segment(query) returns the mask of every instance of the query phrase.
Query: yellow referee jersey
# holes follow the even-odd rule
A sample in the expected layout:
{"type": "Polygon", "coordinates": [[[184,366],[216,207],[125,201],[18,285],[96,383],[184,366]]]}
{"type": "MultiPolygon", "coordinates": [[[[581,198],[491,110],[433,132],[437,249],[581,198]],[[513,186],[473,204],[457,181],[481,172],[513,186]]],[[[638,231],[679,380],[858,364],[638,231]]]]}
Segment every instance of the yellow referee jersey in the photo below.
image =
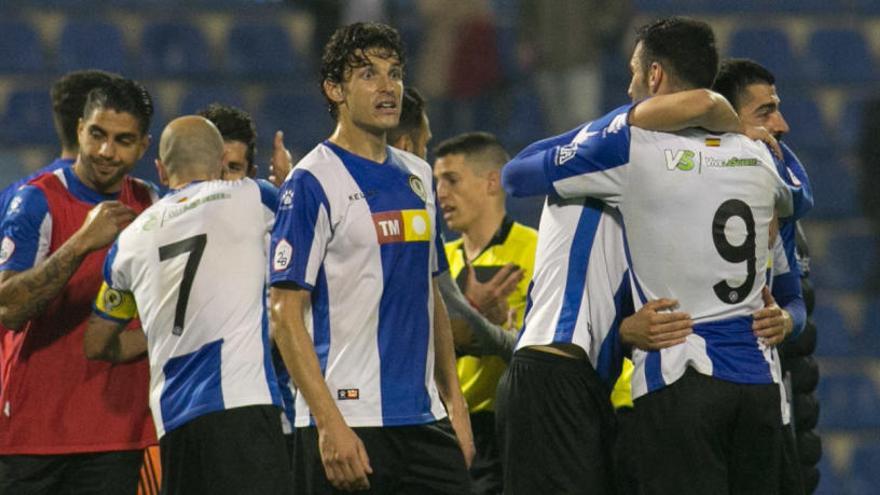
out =
{"type": "MultiPolygon", "coordinates": [[[[506,264],[512,263],[523,270],[523,277],[512,294],[507,298],[510,308],[515,310],[515,325],[517,330],[521,327],[525,310],[528,285],[533,275],[535,251],[537,244],[537,231],[505,217],[500,228],[484,250],[472,261],[478,280],[484,282],[506,264]]],[[[496,356],[477,357],[473,356],[465,356],[457,359],[457,371],[463,394],[469,405],[470,412],[493,411],[496,387],[506,365],[502,359],[496,356]]],[[[464,293],[467,277],[464,252],[461,239],[446,243],[445,248],[450,268],[450,273],[464,293]]]]}

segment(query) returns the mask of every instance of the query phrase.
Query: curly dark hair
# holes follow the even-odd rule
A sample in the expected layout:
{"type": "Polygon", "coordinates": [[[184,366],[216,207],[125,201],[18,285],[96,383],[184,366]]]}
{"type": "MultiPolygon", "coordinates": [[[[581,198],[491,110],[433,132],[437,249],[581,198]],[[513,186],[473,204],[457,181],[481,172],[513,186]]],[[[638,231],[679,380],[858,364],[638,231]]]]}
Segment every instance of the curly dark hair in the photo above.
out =
{"type": "Polygon", "coordinates": [[[115,79],[122,79],[120,75],[98,70],[82,70],[67,73],[54,83],[50,91],[52,105],[54,125],[63,149],[72,150],[78,148],[78,138],[77,134],[78,120],[82,116],[87,97],[90,91],[99,86],[104,85],[115,79]]]}
{"type": "Polygon", "coordinates": [[[257,133],[254,122],[249,113],[236,107],[214,102],[196,113],[211,121],[218,129],[224,141],[240,141],[247,146],[246,158],[249,168],[254,165],[256,150],[257,133]]]}
{"type": "Polygon", "coordinates": [[[353,68],[363,67],[370,62],[363,54],[370,49],[379,50],[381,57],[396,57],[400,62],[401,66],[405,66],[405,52],[403,43],[398,32],[393,28],[385,24],[370,22],[359,22],[338,28],[324,47],[321,68],[321,90],[327,100],[329,112],[335,121],[338,116],[337,104],[332,101],[324,91],[323,86],[323,81],[329,81],[336,84],[343,82],[353,68]]]}
{"type": "Polygon", "coordinates": [[[140,132],[144,135],[148,133],[150,122],[154,112],[152,99],[145,87],[135,80],[123,78],[119,78],[111,81],[104,85],[92,89],[88,94],[82,113],[83,120],[87,119],[97,109],[111,109],[121,113],[123,112],[131,114],[138,120],[140,132]]]}
{"type": "Polygon", "coordinates": [[[684,17],[669,17],[656,20],[637,29],[637,42],[641,42],[643,47],[642,70],[647,71],[652,62],[660,62],[668,73],[689,88],[711,88],[718,68],[719,58],[713,30],[707,23],[684,17]]]}

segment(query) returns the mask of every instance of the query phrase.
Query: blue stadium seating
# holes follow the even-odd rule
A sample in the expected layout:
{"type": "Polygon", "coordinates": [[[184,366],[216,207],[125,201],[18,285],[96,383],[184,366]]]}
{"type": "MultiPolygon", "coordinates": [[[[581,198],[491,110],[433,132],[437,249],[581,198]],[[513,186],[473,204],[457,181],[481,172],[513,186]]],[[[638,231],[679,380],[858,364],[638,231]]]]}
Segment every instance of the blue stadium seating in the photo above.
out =
{"type": "Polygon", "coordinates": [[[0,190],[2,190],[14,182],[27,175],[27,172],[19,154],[12,151],[0,151],[0,190]]]}
{"type": "Polygon", "coordinates": [[[38,72],[46,69],[45,59],[42,46],[39,37],[32,27],[26,21],[5,20],[0,22],[0,33],[4,33],[0,37],[0,72],[7,73],[38,72]]]}
{"type": "Polygon", "coordinates": [[[191,76],[205,74],[211,70],[210,51],[204,36],[198,27],[184,22],[157,22],[147,25],[144,29],[141,41],[141,70],[147,75],[180,76],[191,76]]]}
{"type": "Polygon", "coordinates": [[[241,94],[237,89],[227,86],[194,86],[184,95],[179,106],[179,114],[192,114],[204,108],[208,105],[215,102],[240,108],[244,108],[244,100],[241,94]]]}
{"type": "Polygon", "coordinates": [[[819,422],[820,429],[873,428],[880,427],[880,417],[877,413],[880,409],[880,394],[875,383],[868,377],[862,374],[828,374],[821,377],[818,386],[818,396],[821,407],[819,422]]]}
{"type": "Polygon", "coordinates": [[[286,145],[302,155],[307,152],[331,134],[334,124],[327,112],[323,97],[316,92],[309,93],[271,92],[266,94],[260,106],[259,114],[254,116],[257,123],[262,158],[261,161],[268,161],[268,155],[271,151],[272,142],[276,129],[284,131],[286,145]]]}
{"type": "Polygon", "coordinates": [[[828,455],[823,455],[819,462],[818,467],[820,474],[819,484],[813,495],[840,495],[843,484],[843,480],[829,459],[828,455]]]}
{"type": "Polygon", "coordinates": [[[830,148],[834,146],[833,135],[827,131],[822,113],[817,103],[809,93],[801,93],[793,91],[783,94],[780,109],[791,129],[784,139],[797,151],[803,148],[830,148]]]}
{"type": "Polygon", "coordinates": [[[877,238],[870,234],[848,234],[844,232],[840,232],[828,240],[827,251],[820,262],[815,263],[814,270],[814,277],[818,285],[825,288],[852,290],[861,289],[869,272],[868,268],[872,267],[876,257],[877,238]]]}
{"type": "MultiPolygon", "coordinates": [[[[858,195],[856,180],[853,173],[834,149],[825,148],[819,149],[811,149],[806,146],[794,148],[808,172],[814,192],[815,204],[809,215],[809,219],[832,219],[852,217],[858,215],[858,207],[857,203],[858,195]]],[[[851,274],[842,274],[846,276],[851,274]]]]}
{"type": "Polygon", "coordinates": [[[26,145],[55,144],[57,140],[53,126],[51,104],[48,90],[23,90],[11,93],[7,102],[6,109],[0,121],[0,142],[9,145],[26,145]]]}
{"type": "Polygon", "coordinates": [[[818,337],[816,354],[820,356],[849,356],[853,353],[852,333],[843,315],[837,307],[833,305],[819,303],[811,316],[817,327],[818,337]]]}
{"type": "Polygon", "coordinates": [[[849,84],[868,83],[875,79],[877,73],[874,62],[867,43],[860,32],[846,29],[821,29],[814,32],[808,42],[807,56],[805,62],[810,70],[810,74],[815,81],[836,84],[849,84]]]}
{"type": "Polygon", "coordinates": [[[850,467],[848,479],[846,483],[849,495],[873,495],[877,494],[880,487],[880,443],[876,441],[858,446],[853,452],[850,467]]]}
{"type": "Polygon", "coordinates": [[[499,137],[514,154],[529,143],[547,136],[547,128],[540,96],[532,84],[526,81],[518,85],[511,90],[509,101],[511,105],[510,112],[507,119],[507,125],[499,137]]]}
{"type": "Polygon", "coordinates": [[[288,32],[280,25],[272,23],[246,23],[233,26],[228,34],[226,53],[226,67],[228,71],[237,76],[255,79],[263,79],[267,77],[298,76],[305,69],[305,65],[297,52],[293,49],[288,32]]]}
{"type": "Polygon", "coordinates": [[[867,102],[867,98],[859,96],[848,99],[844,105],[836,129],[838,142],[846,148],[855,151],[854,146],[857,146],[861,137],[863,112],[867,102]]]}
{"type": "Polygon", "coordinates": [[[99,69],[121,73],[126,73],[128,66],[126,50],[122,33],[116,25],[107,22],[86,20],[70,19],[62,31],[58,58],[61,71],[68,71],[82,69],[99,69]]]}
{"type": "Polygon", "coordinates": [[[800,68],[801,64],[792,47],[788,36],[784,30],[770,27],[762,28],[744,28],[737,31],[733,34],[729,42],[728,55],[732,57],[752,59],[768,68],[775,76],[780,83],[790,87],[798,82],[802,76],[800,68]]]}

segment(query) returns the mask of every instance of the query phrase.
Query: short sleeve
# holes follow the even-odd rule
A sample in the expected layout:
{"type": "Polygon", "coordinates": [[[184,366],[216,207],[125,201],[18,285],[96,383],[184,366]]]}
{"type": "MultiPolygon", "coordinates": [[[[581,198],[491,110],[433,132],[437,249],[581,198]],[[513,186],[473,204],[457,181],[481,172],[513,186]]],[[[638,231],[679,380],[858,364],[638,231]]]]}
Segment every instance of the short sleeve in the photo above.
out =
{"type": "Polygon", "coordinates": [[[42,190],[34,186],[25,186],[16,193],[10,202],[5,216],[0,227],[0,271],[12,270],[17,271],[29,270],[41,261],[47,255],[51,240],[51,218],[48,208],[48,204],[42,190]]]}
{"type": "Polygon", "coordinates": [[[315,176],[308,171],[295,169],[289,180],[284,183],[280,192],[280,201],[271,238],[270,281],[272,285],[282,285],[292,283],[309,290],[313,290],[332,233],[330,217],[330,205],[323,188],[315,176]]]}
{"type": "Polygon", "coordinates": [[[267,231],[273,228],[275,220],[275,215],[279,205],[279,189],[272,183],[263,179],[257,179],[256,183],[259,189],[261,198],[263,217],[267,227],[267,231]]]}

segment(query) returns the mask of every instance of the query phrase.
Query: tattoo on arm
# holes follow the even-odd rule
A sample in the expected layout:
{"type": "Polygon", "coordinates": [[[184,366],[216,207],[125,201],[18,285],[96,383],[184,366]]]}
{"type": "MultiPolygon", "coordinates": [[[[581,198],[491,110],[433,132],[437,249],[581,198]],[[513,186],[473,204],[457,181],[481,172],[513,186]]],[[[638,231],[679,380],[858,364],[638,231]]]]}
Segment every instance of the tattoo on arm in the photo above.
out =
{"type": "Polygon", "coordinates": [[[70,243],[66,243],[39,265],[22,272],[0,272],[0,321],[10,329],[20,329],[26,322],[40,314],[48,305],[59,294],[83,261],[85,255],[78,253],[70,243]]]}

